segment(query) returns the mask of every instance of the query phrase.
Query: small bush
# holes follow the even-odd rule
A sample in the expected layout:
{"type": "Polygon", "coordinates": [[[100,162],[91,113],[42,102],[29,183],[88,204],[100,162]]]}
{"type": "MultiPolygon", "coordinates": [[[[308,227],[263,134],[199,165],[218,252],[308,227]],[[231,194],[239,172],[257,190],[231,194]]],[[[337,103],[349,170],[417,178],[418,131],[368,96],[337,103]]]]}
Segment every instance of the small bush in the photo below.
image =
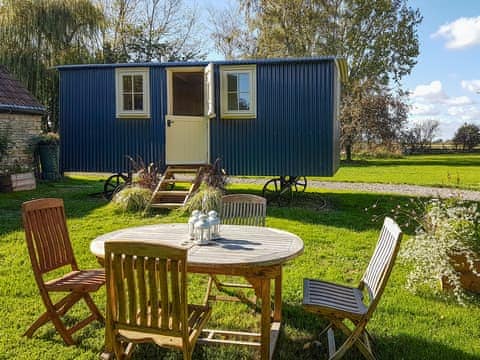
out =
{"type": "Polygon", "coordinates": [[[194,210],[201,210],[206,213],[211,210],[216,210],[218,213],[220,210],[221,200],[223,193],[222,189],[212,187],[210,186],[202,185],[198,191],[190,198],[182,209],[186,213],[190,213],[194,210]]]}
{"type": "Polygon", "coordinates": [[[456,199],[441,200],[433,199],[426,203],[426,210],[417,227],[415,236],[405,243],[401,255],[405,262],[410,263],[413,267],[407,278],[407,288],[415,292],[422,286],[427,286],[437,293],[439,289],[438,282],[442,278],[447,279],[458,302],[462,304],[465,296],[460,280],[460,275],[456,270],[451,255],[460,254],[465,255],[470,269],[475,274],[474,262],[479,257],[478,252],[480,248],[480,215],[477,204],[469,203],[456,199]]]}
{"type": "Polygon", "coordinates": [[[149,189],[153,191],[156,187],[159,181],[161,174],[159,166],[153,162],[147,165],[140,156],[134,158],[130,156],[127,156],[131,166],[133,174],[133,178],[132,180],[134,184],[140,186],[140,187],[149,189]]]}
{"type": "Polygon", "coordinates": [[[58,134],[57,133],[49,132],[50,133],[45,133],[34,137],[32,140],[35,146],[43,145],[58,146],[60,143],[60,139],[58,134]]]}
{"type": "Polygon", "coordinates": [[[117,208],[125,212],[142,212],[146,209],[148,205],[152,195],[152,191],[148,189],[140,187],[134,186],[126,187],[119,192],[113,197],[112,202],[117,208]]]}

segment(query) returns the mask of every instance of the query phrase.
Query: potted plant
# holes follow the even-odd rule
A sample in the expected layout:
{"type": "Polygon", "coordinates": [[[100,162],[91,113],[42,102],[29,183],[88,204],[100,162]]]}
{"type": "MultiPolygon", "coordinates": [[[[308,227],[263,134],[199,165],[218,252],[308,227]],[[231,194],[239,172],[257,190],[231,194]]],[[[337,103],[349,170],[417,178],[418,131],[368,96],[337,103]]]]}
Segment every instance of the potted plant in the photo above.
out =
{"type": "Polygon", "coordinates": [[[420,220],[415,235],[406,242],[401,253],[401,258],[411,265],[412,269],[407,278],[407,286],[414,291],[425,285],[436,291],[439,289],[438,285],[439,279],[443,290],[453,291],[457,299],[461,303],[465,297],[465,290],[480,293],[480,215],[477,203],[470,203],[457,199],[440,200],[434,199],[425,203],[425,211],[420,220]]]}
{"type": "Polygon", "coordinates": [[[46,180],[57,180],[61,178],[59,167],[59,150],[60,140],[58,134],[54,133],[47,133],[39,135],[34,141],[35,145],[35,150],[38,155],[40,161],[41,173],[42,178],[46,180]]]}

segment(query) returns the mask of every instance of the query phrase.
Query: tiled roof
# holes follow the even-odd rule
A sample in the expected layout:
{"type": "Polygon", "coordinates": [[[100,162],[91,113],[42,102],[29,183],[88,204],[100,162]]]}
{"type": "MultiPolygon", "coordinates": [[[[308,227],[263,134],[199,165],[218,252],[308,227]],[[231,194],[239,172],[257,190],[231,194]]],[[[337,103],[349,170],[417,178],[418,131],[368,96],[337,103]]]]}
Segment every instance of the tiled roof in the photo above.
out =
{"type": "Polygon", "coordinates": [[[10,74],[8,72],[4,66],[0,65],[0,112],[25,113],[43,114],[45,111],[45,107],[41,105],[27,89],[23,84],[22,84],[10,74]]]}

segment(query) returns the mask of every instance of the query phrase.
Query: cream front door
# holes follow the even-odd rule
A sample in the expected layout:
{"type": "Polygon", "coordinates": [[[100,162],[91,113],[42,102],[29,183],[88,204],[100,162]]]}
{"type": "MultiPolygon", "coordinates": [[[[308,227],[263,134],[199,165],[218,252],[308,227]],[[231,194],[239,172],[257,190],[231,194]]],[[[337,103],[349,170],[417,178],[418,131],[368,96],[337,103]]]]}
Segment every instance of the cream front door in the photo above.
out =
{"type": "Polygon", "coordinates": [[[208,117],[183,116],[167,115],[166,118],[166,165],[193,164],[204,164],[208,163],[208,117]]]}
{"type": "Polygon", "coordinates": [[[205,67],[177,67],[167,68],[167,88],[168,112],[165,118],[166,154],[166,164],[174,165],[185,164],[205,164],[209,162],[209,124],[210,118],[215,116],[214,111],[213,63],[205,67]]]}

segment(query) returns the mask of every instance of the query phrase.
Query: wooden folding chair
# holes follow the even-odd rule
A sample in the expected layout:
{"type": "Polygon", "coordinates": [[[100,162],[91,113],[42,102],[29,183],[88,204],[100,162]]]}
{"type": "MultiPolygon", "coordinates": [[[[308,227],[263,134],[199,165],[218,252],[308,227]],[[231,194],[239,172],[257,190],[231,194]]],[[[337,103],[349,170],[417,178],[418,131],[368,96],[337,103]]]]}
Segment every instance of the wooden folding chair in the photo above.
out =
{"type": "Polygon", "coordinates": [[[371,344],[372,340],[366,329],[366,325],[374,313],[385,287],[393,267],[394,262],[398,252],[402,233],[397,224],[391,219],[387,217],[384,222],[374,253],[357,289],[350,287],[317,280],[305,279],[303,305],[306,310],[322,315],[330,321],[329,325],[320,334],[328,333],[329,360],[340,359],[354,344],[367,359],[375,359],[371,344]],[[347,338],[337,350],[335,342],[333,329],[337,329],[344,333],[347,338]],[[345,324],[348,319],[354,326],[353,331],[345,324]],[[369,302],[364,302],[367,297],[369,302]]]}
{"type": "Polygon", "coordinates": [[[106,336],[113,346],[117,360],[130,356],[136,343],[153,342],[160,346],[177,348],[183,350],[184,359],[191,359],[193,349],[197,339],[211,314],[208,304],[198,305],[189,305],[187,294],[187,250],[179,248],[135,241],[106,241],[105,246],[105,263],[107,282],[107,313],[106,336]]]}
{"type": "Polygon", "coordinates": [[[48,321],[52,322],[56,329],[67,345],[74,345],[72,334],[95,320],[105,321],[103,317],[93,301],[89,293],[97,291],[105,282],[105,275],[103,269],[91,270],[79,270],[73,252],[66,223],[63,200],[59,199],[46,198],[26,202],[22,204],[22,216],[26,237],[27,245],[34,275],[42,299],[47,309],[45,313],[39,317],[23,335],[31,338],[34,332],[48,321]],[[73,305],[82,299],[85,301],[92,314],[67,330],[61,319],[73,305]],[[44,276],[53,271],[70,265],[71,270],[62,277],[50,280],[44,280],[44,276]],[[57,303],[52,303],[49,292],[70,292],[57,303]]]}
{"type": "Polygon", "coordinates": [[[259,226],[265,226],[266,210],[266,199],[262,197],[250,194],[235,194],[231,195],[226,195],[222,197],[221,204],[221,218],[222,224],[259,226]]]}
{"type": "MultiPolygon", "coordinates": [[[[220,215],[222,224],[234,225],[265,226],[266,210],[267,202],[265,198],[256,195],[248,194],[234,194],[223,196],[221,200],[221,210],[220,215]]],[[[210,293],[213,282],[219,291],[224,291],[228,288],[253,289],[252,285],[247,283],[229,282],[223,282],[216,276],[211,274],[208,285],[208,293],[210,293]]],[[[255,305],[256,299],[252,302],[241,292],[236,292],[235,296],[209,296],[209,300],[224,301],[241,301],[250,305],[255,305]]]]}

